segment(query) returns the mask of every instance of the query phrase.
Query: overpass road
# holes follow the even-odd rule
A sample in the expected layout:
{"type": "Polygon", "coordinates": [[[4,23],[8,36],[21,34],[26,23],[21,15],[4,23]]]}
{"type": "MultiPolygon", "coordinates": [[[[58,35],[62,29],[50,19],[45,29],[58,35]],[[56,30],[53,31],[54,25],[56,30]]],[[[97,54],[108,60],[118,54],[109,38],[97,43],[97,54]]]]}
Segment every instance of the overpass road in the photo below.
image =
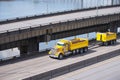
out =
{"type": "MultiPolygon", "coordinates": [[[[5,24],[0,25],[0,33],[5,33],[3,32],[8,30],[11,31],[15,31],[15,30],[20,28],[21,29],[26,29],[30,27],[30,26],[35,27],[38,25],[42,25],[52,23],[60,22],[70,20],[80,19],[85,18],[97,16],[97,10],[95,9],[96,10],[91,10],[79,12],[71,13],[62,15],[58,15],[49,17],[41,18],[36,19],[28,20],[17,22],[5,24]]],[[[116,13],[120,13],[120,7],[113,7],[111,8],[107,8],[99,9],[98,12],[98,16],[112,14],[116,13]]]]}
{"type": "Polygon", "coordinates": [[[89,48],[89,51],[84,55],[80,55],[80,54],[73,56],[68,57],[70,58],[65,58],[64,60],[60,60],[49,58],[49,56],[48,55],[32,59],[27,60],[12,64],[8,64],[6,65],[0,66],[0,80],[21,80],[21,79],[29,77],[35,75],[51,70],[61,67],[66,66],[64,65],[69,65],[74,63],[79,62],[83,60],[85,60],[89,58],[93,57],[107,53],[120,49],[120,40],[117,41],[119,42],[115,45],[108,46],[110,47],[96,45],[89,48]]]}
{"type": "Polygon", "coordinates": [[[112,58],[99,63],[95,64],[79,70],[74,71],[64,75],[51,79],[52,80],[120,80],[120,56],[118,56],[113,58],[112,58]]]}

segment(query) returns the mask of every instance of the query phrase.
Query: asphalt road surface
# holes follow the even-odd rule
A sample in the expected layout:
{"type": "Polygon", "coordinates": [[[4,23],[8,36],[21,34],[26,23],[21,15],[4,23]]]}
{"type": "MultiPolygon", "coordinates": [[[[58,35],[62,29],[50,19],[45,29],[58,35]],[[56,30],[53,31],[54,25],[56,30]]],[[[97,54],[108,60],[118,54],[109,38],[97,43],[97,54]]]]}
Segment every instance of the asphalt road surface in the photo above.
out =
{"type": "Polygon", "coordinates": [[[77,70],[66,74],[52,79],[50,80],[120,80],[120,56],[118,56],[113,58],[112,58],[96,64],[86,67],[82,69],[77,70]]]}
{"type": "Polygon", "coordinates": [[[89,59],[89,58],[93,57],[107,53],[120,49],[120,39],[116,45],[104,46],[95,45],[95,46],[89,48],[89,51],[85,54],[84,55],[82,54],[83,55],[77,54],[79,55],[71,56],[70,57],[63,59],[65,60],[60,60],[49,58],[49,57],[47,54],[46,56],[38,57],[36,58],[23,61],[11,64],[7,64],[7,65],[0,66],[0,80],[21,80],[21,79],[29,77],[35,75],[51,70],[61,67],[72,64],[78,62],[79,62],[83,60],[89,59]]]}

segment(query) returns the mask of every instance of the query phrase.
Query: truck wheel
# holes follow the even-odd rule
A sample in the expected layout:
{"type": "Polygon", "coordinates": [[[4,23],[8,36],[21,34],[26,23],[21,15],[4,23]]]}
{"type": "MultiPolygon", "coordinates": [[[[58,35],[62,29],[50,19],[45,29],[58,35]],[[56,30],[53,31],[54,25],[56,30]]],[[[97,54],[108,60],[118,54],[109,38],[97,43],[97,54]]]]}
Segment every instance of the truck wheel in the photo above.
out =
{"type": "Polygon", "coordinates": [[[101,46],[105,45],[104,44],[104,42],[102,42],[101,46]]]}
{"type": "Polygon", "coordinates": [[[115,44],[115,41],[113,39],[113,44],[115,44]]]}
{"type": "Polygon", "coordinates": [[[80,49],[80,53],[83,53],[84,52],[83,49],[80,49]]]}
{"type": "Polygon", "coordinates": [[[76,51],[74,49],[72,52],[72,55],[75,55],[76,53],[76,51]]]}
{"type": "Polygon", "coordinates": [[[107,46],[108,44],[108,42],[105,42],[104,45],[107,46]]]}
{"type": "Polygon", "coordinates": [[[59,60],[63,59],[63,55],[61,54],[60,53],[58,58],[61,59],[59,60]]]}
{"type": "Polygon", "coordinates": [[[113,41],[114,40],[110,41],[110,44],[113,45],[113,41]]]}
{"type": "Polygon", "coordinates": [[[84,50],[84,52],[87,52],[88,51],[88,47],[85,47],[84,50]]]}
{"type": "Polygon", "coordinates": [[[79,49],[78,50],[77,48],[76,53],[79,53],[79,49]]]}
{"type": "Polygon", "coordinates": [[[116,42],[116,40],[113,40],[113,44],[117,43],[116,42]]]}

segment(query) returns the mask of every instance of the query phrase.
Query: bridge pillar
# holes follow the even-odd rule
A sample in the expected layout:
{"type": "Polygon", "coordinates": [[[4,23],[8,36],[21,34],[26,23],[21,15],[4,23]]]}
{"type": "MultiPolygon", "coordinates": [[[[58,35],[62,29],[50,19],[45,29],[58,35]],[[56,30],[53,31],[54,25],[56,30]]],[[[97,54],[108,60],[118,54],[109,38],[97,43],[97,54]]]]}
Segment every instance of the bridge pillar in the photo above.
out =
{"type": "Polygon", "coordinates": [[[112,32],[116,32],[117,34],[117,26],[116,22],[112,22],[114,23],[110,23],[109,28],[110,31],[112,32]]]}
{"type": "Polygon", "coordinates": [[[23,45],[19,47],[19,48],[21,55],[26,55],[33,54],[37,52],[39,52],[39,42],[35,39],[30,39],[29,38],[28,43],[27,45],[23,45]]]}

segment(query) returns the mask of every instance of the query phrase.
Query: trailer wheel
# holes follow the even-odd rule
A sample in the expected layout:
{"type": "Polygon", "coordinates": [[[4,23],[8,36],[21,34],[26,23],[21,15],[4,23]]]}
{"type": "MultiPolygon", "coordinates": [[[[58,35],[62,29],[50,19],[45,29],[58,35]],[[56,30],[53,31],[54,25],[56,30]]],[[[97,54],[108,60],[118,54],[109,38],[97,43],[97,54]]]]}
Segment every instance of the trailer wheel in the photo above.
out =
{"type": "Polygon", "coordinates": [[[74,49],[72,52],[72,55],[75,55],[76,53],[76,51],[74,49]]]}
{"type": "Polygon", "coordinates": [[[76,53],[79,53],[79,49],[78,50],[77,48],[76,53]]]}
{"type": "Polygon", "coordinates": [[[84,50],[84,52],[87,52],[88,51],[88,47],[85,47],[84,50]]]}
{"type": "Polygon", "coordinates": [[[115,44],[115,40],[113,40],[113,44],[115,44]]]}
{"type": "Polygon", "coordinates": [[[110,41],[110,44],[113,45],[114,44],[113,41],[114,40],[110,41]]]}
{"type": "Polygon", "coordinates": [[[80,49],[80,53],[83,53],[85,51],[82,49],[80,49]]]}
{"type": "Polygon", "coordinates": [[[104,46],[104,42],[102,42],[101,46],[104,46]]]}
{"type": "Polygon", "coordinates": [[[63,54],[59,54],[59,57],[58,57],[61,61],[63,58],[63,54]]]}
{"type": "Polygon", "coordinates": [[[108,42],[105,42],[104,45],[107,46],[108,44],[108,42]]]}
{"type": "Polygon", "coordinates": [[[117,43],[116,42],[116,40],[113,40],[113,44],[117,43]]]}

